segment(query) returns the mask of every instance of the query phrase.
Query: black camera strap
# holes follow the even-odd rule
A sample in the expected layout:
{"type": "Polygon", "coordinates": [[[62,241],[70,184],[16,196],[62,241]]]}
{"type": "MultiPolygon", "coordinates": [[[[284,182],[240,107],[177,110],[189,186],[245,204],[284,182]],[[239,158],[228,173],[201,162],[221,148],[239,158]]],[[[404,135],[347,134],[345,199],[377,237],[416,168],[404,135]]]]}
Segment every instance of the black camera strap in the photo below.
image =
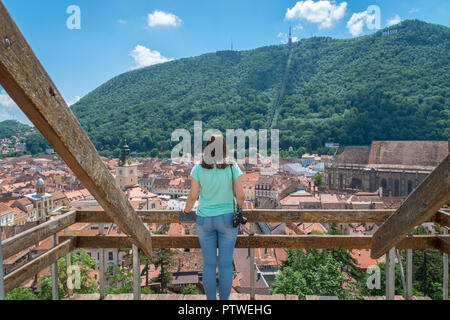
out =
{"type": "Polygon", "coordinates": [[[237,217],[236,216],[235,198],[234,179],[233,168],[231,167],[235,164],[231,164],[233,165],[230,165],[231,175],[232,192],[233,208],[233,218],[237,217]]]}

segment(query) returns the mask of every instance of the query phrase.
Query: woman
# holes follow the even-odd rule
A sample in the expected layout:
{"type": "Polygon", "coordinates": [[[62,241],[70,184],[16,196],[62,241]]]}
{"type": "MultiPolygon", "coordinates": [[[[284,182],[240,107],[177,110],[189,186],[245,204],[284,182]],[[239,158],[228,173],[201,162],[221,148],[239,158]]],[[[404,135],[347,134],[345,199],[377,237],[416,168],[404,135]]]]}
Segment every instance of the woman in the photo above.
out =
{"type": "Polygon", "coordinates": [[[244,206],[244,194],[242,186],[242,172],[236,163],[226,163],[223,159],[227,153],[224,139],[220,136],[212,136],[206,144],[202,162],[194,166],[191,172],[191,190],[187,200],[184,212],[189,213],[197,199],[199,199],[197,212],[196,229],[202,250],[203,260],[203,284],[208,300],[216,300],[216,273],[217,259],[219,264],[219,300],[228,300],[231,292],[233,278],[232,269],[233,253],[239,227],[233,227],[233,204],[234,200],[232,184],[232,176],[237,203],[236,211],[244,206]],[[208,151],[213,143],[222,147],[222,155],[215,156],[215,150],[208,151]],[[214,162],[205,160],[215,158],[214,162]],[[217,247],[220,251],[217,257],[217,247]]]}

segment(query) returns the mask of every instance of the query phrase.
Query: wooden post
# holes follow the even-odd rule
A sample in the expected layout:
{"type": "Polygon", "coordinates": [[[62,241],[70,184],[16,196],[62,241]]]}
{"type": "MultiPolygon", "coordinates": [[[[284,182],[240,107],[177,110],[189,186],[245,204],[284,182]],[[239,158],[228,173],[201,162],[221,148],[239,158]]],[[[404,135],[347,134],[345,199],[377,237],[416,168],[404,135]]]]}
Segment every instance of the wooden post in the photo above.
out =
{"type": "MultiPolygon", "coordinates": [[[[57,260],[55,260],[51,267],[52,281],[52,299],[55,300],[59,300],[59,293],[58,286],[59,288],[58,281],[58,267],[57,260]]],[[[51,247],[54,248],[57,246],[56,241],[57,243],[56,234],[51,237],[51,247]]]]}
{"type": "MultiPolygon", "coordinates": [[[[67,271],[68,271],[72,264],[71,261],[71,252],[69,252],[66,256],[66,265],[67,271]]],[[[69,289],[68,290],[68,297],[71,298],[73,294],[73,290],[69,289]]],[[[65,228],[64,231],[64,235],[67,236],[68,236],[68,228],[65,228]]],[[[68,275],[68,272],[67,273],[68,275]]]]}
{"type": "Polygon", "coordinates": [[[152,254],[151,235],[135,212],[133,208],[104,163],[101,159],[95,147],[68,106],[15,23],[4,5],[0,0],[0,84],[65,162],[72,171],[124,233],[130,236],[134,244],[138,245],[148,257],[152,254]]]}
{"type": "Polygon", "coordinates": [[[132,253],[133,255],[133,300],[141,300],[141,286],[140,267],[140,263],[139,250],[137,246],[133,245],[132,253]]]}
{"type": "MultiPolygon", "coordinates": [[[[255,255],[254,248],[250,248],[250,300],[255,300],[255,255]]],[[[255,224],[251,222],[250,227],[250,231],[249,236],[253,236],[255,231],[255,224]]]]}
{"type": "Polygon", "coordinates": [[[2,243],[2,229],[0,225],[0,301],[1,301],[5,299],[4,282],[3,264],[2,243]]]}
{"type": "MultiPolygon", "coordinates": [[[[449,269],[448,256],[445,252],[443,255],[443,300],[448,300],[448,291],[449,273],[449,269]]],[[[448,233],[448,229],[446,228],[444,228],[444,234],[447,235],[448,233]]]]}
{"type": "MultiPolygon", "coordinates": [[[[102,301],[105,297],[105,252],[104,248],[100,248],[102,249],[99,249],[99,280],[100,294],[100,298],[102,301]]],[[[104,224],[100,222],[99,227],[99,235],[102,236],[104,235],[104,224]]]]}
{"type": "Polygon", "coordinates": [[[407,300],[411,300],[412,298],[412,270],[413,260],[412,262],[413,254],[413,250],[411,249],[407,249],[406,252],[406,294],[405,299],[407,300]]]}
{"type": "Polygon", "coordinates": [[[405,274],[404,273],[403,266],[400,254],[398,249],[395,250],[395,251],[398,262],[398,264],[400,268],[400,272],[402,283],[402,285],[404,293],[405,299],[407,295],[407,294],[405,274]]]}
{"type": "Polygon", "coordinates": [[[389,251],[386,255],[386,300],[394,300],[395,298],[395,248],[393,248],[389,250],[389,251]]]}

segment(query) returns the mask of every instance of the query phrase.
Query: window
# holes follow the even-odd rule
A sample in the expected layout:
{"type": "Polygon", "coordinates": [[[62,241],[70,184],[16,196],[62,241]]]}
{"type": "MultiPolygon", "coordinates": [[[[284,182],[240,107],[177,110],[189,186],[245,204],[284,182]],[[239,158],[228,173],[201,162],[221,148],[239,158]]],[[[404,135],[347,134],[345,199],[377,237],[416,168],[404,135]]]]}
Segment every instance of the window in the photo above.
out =
{"type": "Polygon", "coordinates": [[[129,170],[131,171],[128,173],[133,174],[133,170],[129,170]]]}
{"type": "Polygon", "coordinates": [[[110,251],[108,253],[108,260],[111,261],[113,260],[113,253],[114,252],[110,251]]]}
{"type": "Polygon", "coordinates": [[[413,182],[410,180],[408,180],[408,195],[412,192],[413,188],[413,182]]]}

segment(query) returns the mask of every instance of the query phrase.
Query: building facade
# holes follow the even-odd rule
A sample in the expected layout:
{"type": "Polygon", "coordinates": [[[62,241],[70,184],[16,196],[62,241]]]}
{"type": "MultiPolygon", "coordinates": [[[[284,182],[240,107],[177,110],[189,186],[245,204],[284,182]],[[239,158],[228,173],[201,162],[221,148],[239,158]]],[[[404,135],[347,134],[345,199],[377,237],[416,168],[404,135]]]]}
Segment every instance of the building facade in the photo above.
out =
{"type": "Polygon", "coordinates": [[[449,151],[449,143],[445,141],[374,141],[371,146],[341,147],[336,152],[334,163],[329,167],[325,167],[325,185],[331,190],[348,191],[355,190],[369,192],[381,191],[383,196],[400,197],[406,197],[430,174],[447,155],[449,151]]]}
{"type": "Polygon", "coordinates": [[[134,163],[132,159],[130,149],[125,141],[124,147],[123,145],[121,154],[118,165],[116,168],[116,180],[119,186],[123,191],[124,189],[138,185],[138,164],[134,163]]]}
{"type": "Polygon", "coordinates": [[[29,219],[31,221],[42,221],[46,219],[50,211],[54,208],[53,199],[52,195],[46,192],[46,186],[44,181],[42,178],[38,178],[36,185],[36,192],[31,194],[26,194],[25,196],[33,205],[36,210],[34,216],[29,219]]]}

